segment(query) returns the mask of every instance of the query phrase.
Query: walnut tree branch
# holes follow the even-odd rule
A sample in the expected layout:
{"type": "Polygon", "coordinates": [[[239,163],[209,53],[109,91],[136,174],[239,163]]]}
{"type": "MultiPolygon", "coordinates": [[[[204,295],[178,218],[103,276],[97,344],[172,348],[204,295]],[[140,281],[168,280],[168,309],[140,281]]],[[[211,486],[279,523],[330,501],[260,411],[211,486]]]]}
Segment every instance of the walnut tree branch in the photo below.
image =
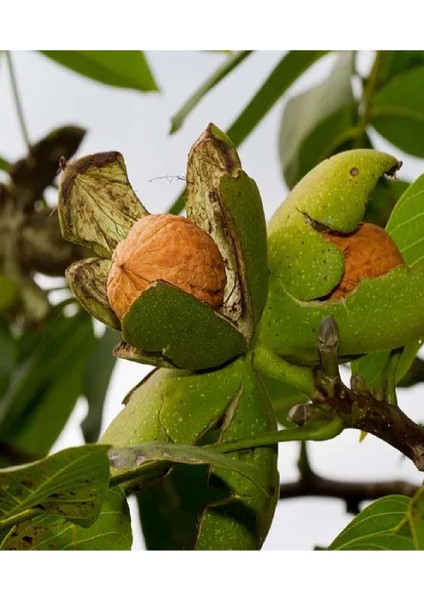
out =
{"type": "Polygon", "coordinates": [[[301,441],[298,465],[300,477],[297,481],[282,483],[280,487],[279,499],[295,498],[303,496],[328,497],[340,499],[346,503],[346,511],[353,514],[358,514],[361,502],[368,500],[374,500],[386,495],[395,494],[400,494],[412,497],[419,487],[406,481],[397,480],[377,482],[342,481],[323,477],[317,474],[312,468],[309,461],[307,449],[308,442],[301,441]]]}
{"type": "Polygon", "coordinates": [[[413,461],[418,470],[424,471],[424,428],[417,424],[408,417],[397,407],[375,397],[366,389],[361,381],[353,379],[352,388],[348,388],[341,380],[337,363],[338,334],[336,321],[331,317],[327,317],[321,324],[319,339],[319,348],[321,355],[321,367],[315,371],[315,381],[317,392],[313,402],[317,405],[327,409],[330,408],[336,415],[342,419],[346,428],[358,429],[372,434],[391,445],[413,461]]]}
{"type": "Polygon", "coordinates": [[[399,480],[376,482],[364,482],[342,481],[322,477],[314,473],[301,476],[298,481],[290,482],[281,484],[279,498],[284,499],[306,496],[316,496],[336,498],[345,501],[347,513],[358,514],[360,503],[367,500],[374,500],[386,495],[395,494],[400,494],[412,497],[419,487],[407,482],[399,480]]]}

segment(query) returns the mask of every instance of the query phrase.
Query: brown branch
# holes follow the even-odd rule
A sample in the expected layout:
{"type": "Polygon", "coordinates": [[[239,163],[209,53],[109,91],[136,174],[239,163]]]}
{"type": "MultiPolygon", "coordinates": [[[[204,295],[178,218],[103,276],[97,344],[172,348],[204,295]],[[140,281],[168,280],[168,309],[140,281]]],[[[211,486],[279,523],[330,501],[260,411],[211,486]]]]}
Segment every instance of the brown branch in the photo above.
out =
{"type": "Polygon", "coordinates": [[[301,477],[298,481],[281,484],[279,498],[284,499],[308,496],[312,497],[316,496],[336,498],[345,501],[347,513],[358,514],[360,503],[367,500],[374,500],[386,495],[396,494],[400,494],[412,497],[419,487],[405,481],[398,480],[378,482],[362,482],[342,481],[334,480],[322,477],[314,473],[309,473],[301,477]]]}
{"type": "Polygon", "coordinates": [[[362,382],[353,381],[354,385],[352,389],[345,386],[340,378],[337,361],[338,335],[336,321],[332,317],[328,317],[322,321],[319,338],[319,347],[321,355],[321,367],[315,371],[315,379],[317,394],[313,400],[315,404],[326,409],[330,409],[343,420],[346,428],[358,429],[372,434],[391,445],[413,461],[418,470],[424,471],[424,428],[412,421],[397,407],[375,397],[364,387],[362,382]]]}

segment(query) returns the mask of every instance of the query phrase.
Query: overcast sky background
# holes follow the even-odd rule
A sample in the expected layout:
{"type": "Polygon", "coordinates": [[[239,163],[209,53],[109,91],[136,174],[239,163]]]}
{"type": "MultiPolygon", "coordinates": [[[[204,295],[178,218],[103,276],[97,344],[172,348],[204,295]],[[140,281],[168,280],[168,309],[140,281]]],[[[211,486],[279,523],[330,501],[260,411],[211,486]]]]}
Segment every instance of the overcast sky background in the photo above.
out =
{"type": "MultiPolygon", "coordinates": [[[[281,52],[263,51],[251,56],[195,109],[179,132],[169,137],[170,120],[187,98],[223,60],[220,54],[194,51],[147,52],[147,57],[161,92],[145,94],[108,87],[77,75],[38,54],[30,52],[13,52],[13,59],[31,141],[35,142],[56,127],[69,124],[85,127],[88,132],[77,156],[109,150],[118,150],[124,155],[130,180],[137,194],[150,212],[165,212],[182,189],[181,181],[166,176],[185,176],[187,154],[192,144],[211,121],[224,130],[230,125],[281,57],[281,52]]],[[[341,479],[374,481],[403,478],[419,484],[422,478],[413,465],[388,446],[369,435],[360,445],[358,432],[345,432],[334,441],[310,444],[312,466],[322,475],[341,479]]],[[[281,501],[278,505],[274,522],[263,549],[271,550],[310,550],[316,545],[326,546],[351,519],[341,501],[311,498],[281,501]]],[[[244,170],[255,179],[261,192],[267,217],[271,216],[287,192],[280,173],[277,148],[282,106],[280,101],[239,150],[244,170]]],[[[25,146],[19,128],[7,71],[3,60],[0,65],[0,155],[13,161],[25,155],[25,146]]],[[[104,429],[120,410],[123,397],[150,369],[127,361],[118,361],[107,398],[104,419],[104,429]]],[[[80,400],[65,431],[53,449],[84,443],[78,427],[86,412],[85,402],[80,400]]],[[[282,482],[289,481],[296,477],[297,443],[280,444],[279,468],[282,482]]],[[[413,392],[399,391],[400,406],[415,420],[423,420],[422,399],[424,389],[421,384],[413,392]]],[[[291,89],[289,95],[296,93],[325,76],[331,66],[332,58],[325,58],[291,89]]],[[[396,156],[404,161],[402,177],[415,178],[424,171],[423,162],[395,151],[396,156]]],[[[142,539],[135,536],[134,549],[143,548],[142,539]]],[[[361,63],[365,68],[370,58],[370,53],[364,53],[361,63]]],[[[388,145],[379,143],[379,149],[393,151],[388,145]]]]}

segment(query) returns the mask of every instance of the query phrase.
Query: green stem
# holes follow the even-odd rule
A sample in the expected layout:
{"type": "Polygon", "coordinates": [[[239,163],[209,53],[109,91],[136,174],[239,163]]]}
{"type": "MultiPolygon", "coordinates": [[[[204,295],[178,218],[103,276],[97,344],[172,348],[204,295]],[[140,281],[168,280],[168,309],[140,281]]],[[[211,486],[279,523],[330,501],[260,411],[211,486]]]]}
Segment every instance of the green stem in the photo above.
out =
{"type": "Polygon", "coordinates": [[[6,51],[6,59],[10,76],[12,91],[14,98],[18,119],[23,137],[28,150],[30,151],[31,146],[27,127],[25,121],[24,115],[16,78],[10,51],[6,51]]]}
{"type": "Polygon", "coordinates": [[[307,424],[303,426],[286,429],[279,431],[262,433],[252,437],[230,441],[220,442],[213,444],[203,446],[204,449],[214,450],[216,452],[224,453],[259,447],[272,445],[281,442],[309,440],[314,441],[323,441],[334,438],[343,431],[344,424],[342,419],[336,417],[329,421],[319,421],[307,424]]]}
{"type": "Polygon", "coordinates": [[[382,51],[377,51],[375,59],[368,78],[365,84],[361,100],[361,109],[360,116],[357,128],[357,134],[354,146],[358,148],[366,144],[366,129],[368,124],[371,108],[372,97],[378,84],[380,71],[382,51]]]}
{"type": "MultiPolygon", "coordinates": [[[[211,444],[199,447],[195,446],[189,446],[185,449],[199,452],[206,451],[222,454],[272,445],[282,442],[305,440],[322,441],[334,438],[343,431],[344,425],[342,420],[337,417],[330,420],[314,421],[303,426],[279,431],[266,432],[255,436],[211,444]]],[[[146,484],[146,472],[139,469],[134,469],[115,474],[110,479],[109,486],[120,485],[134,480],[135,486],[146,484]]],[[[148,441],[145,445],[138,447],[144,458],[148,457],[153,469],[157,468],[154,463],[157,462],[157,451],[156,444],[148,441]],[[154,453],[149,457],[149,447],[152,443],[154,447],[154,453]]],[[[162,443],[162,446],[166,446],[166,455],[162,452],[162,460],[171,460],[173,443],[162,443]]],[[[197,464],[208,463],[207,458],[198,462],[191,460],[187,462],[197,464]]],[[[183,447],[176,444],[175,448],[180,449],[183,447]]],[[[185,462],[180,460],[174,462],[185,462]]]]}
{"type": "Polygon", "coordinates": [[[261,372],[268,376],[294,388],[302,392],[310,398],[313,398],[315,394],[315,387],[312,368],[301,366],[290,363],[280,357],[263,344],[257,344],[254,350],[254,361],[255,367],[261,372]]]}

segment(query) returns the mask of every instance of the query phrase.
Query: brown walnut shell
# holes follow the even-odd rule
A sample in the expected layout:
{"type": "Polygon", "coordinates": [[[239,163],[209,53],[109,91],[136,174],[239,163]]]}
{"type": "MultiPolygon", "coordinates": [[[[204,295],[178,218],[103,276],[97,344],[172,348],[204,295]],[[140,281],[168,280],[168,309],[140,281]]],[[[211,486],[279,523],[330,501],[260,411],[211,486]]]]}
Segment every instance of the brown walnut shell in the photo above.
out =
{"type": "Polygon", "coordinates": [[[384,229],[370,223],[361,223],[355,231],[349,234],[342,234],[331,231],[322,232],[323,237],[337,246],[345,255],[345,267],[344,274],[340,282],[332,291],[327,298],[341,298],[354,289],[363,278],[375,278],[383,275],[392,269],[404,263],[403,257],[394,242],[384,229]]]}
{"type": "Polygon", "coordinates": [[[146,216],[136,222],[125,239],[116,246],[112,258],[112,267],[109,273],[107,284],[107,294],[110,305],[120,319],[124,316],[136,299],[154,282],[160,280],[174,285],[216,308],[223,304],[226,281],[226,274],[224,261],[217,246],[210,235],[187,218],[166,214],[146,216]]]}

